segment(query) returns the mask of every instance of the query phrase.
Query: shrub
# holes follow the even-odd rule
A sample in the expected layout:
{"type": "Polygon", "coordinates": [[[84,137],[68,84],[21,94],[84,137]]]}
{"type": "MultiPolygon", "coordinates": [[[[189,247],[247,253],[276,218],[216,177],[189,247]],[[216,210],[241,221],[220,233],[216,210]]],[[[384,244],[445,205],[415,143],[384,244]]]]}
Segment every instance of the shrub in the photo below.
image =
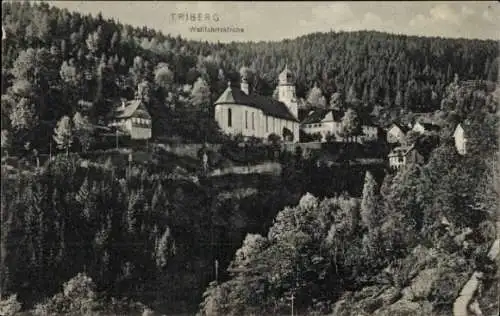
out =
{"type": "Polygon", "coordinates": [[[62,293],[58,293],[53,297],[43,304],[39,304],[35,307],[34,314],[43,316],[64,313],[68,313],[73,315],[86,314],[97,308],[95,285],[92,279],[83,273],[80,273],[64,284],[62,293]]]}
{"type": "Polygon", "coordinates": [[[14,294],[5,299],[0,300],[0,315],[7,316],[15,315],[19,312],[20,312],[22,307],[18,300],[17,301],[17,296],[18,295],[14,294]]]}

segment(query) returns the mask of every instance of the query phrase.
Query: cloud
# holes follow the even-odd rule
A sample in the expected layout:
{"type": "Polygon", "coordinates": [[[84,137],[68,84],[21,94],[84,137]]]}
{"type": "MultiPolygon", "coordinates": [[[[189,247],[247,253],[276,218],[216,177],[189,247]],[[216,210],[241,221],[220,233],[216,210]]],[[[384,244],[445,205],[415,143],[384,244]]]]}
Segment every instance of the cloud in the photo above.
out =
{"type": "Polygon", "coordinates": [[[364,10],[354,10],[350,3],[340,2],[336,2],[328,5],[321,4],[311,8],[312,18],[308,20],[299,20],[299,27],[313,31],[327,31],[331,29],[338,31],[373,30],[383,30],[390,31],[395,25],[394,20],[390,19],[384,19],[379,15],[373,12],[364,10]]]}
{"type": "Polygon", "coordinates": [[[452,8],[447,4],[440,4],[436,5],[430,9],[427,16],[422,14],[418,14],[408,22],[411,27],[422,28],[429,28],[446,25],[448,24],[459,25],[461,18],[461,14],[467,13],[467,9],[462,8],[462,10],[460,14],[452,8]]]}
{"type": "Polygon", "coordinates": [[[483,11],[482,17],[486,20],[490,22],[494,22],[494,18],[490,11],[491,10],[485,9],[487,10],[483,11]]]}
{"type": "Polygon", "coordinates": [[[429,19],[427,18],[422,14],[418,14],[408,22],[411,27],[418,27],[422,25],[426,25],[428,23],[429,19]]]}
{"type": "Polygon", "coordinates": [[[434,6],[429,12],[430,14],[431,20],[436,21],[441,21],[448,22],[454,24],[459,24],[460,22],[460,15],[452,8],[447,4],[442,4],[434,6]]]}
{"type": "Polygon", "coordinates": [[[426,11],[417,14],[409,20],[406,32],[410,34],[423,34],[450,37],[467,37],[494,38],[498,37],[490,26],[485,25],[485,23],[496,23],[491,7],[485,10],[478,4],[474,4],[468,3],[467,5],[449,4],[441,4],[435,5],[426,11]]]}
{"type": "Polygon", "coordinates": [[[285,38],[292,38],[314,32],[371,30],[412,35],[499,39],[499,23],[495,17],[499,15],[500,6],[492,1],[488,2],[464,2],[460,3],[444,2],[439,3],[431,2],[330,2],[227,2],[191,1],[151,2],[101,1],[98,7],[87,1],[47,1],[52,5],[82,12],[95,14],[101,10],[105,17],[112,17],[128,24],[153,28],[175,35],[180,34],[188,38],[214,41],[279,40],[285,38]],[[179,13],[215,13],[220,17],[220,21],[206,20],[196,23],[177,21],[171,16],[179,13]],[[240,27],[245,29],[244,33],[199,33],[190,31],[191,25],[202,26],[240,27]]]}
{"type": "Polygon", "coordinates": [[[341,2],[335,2],[337,3],[332,3],[325,7],[324,5],[319,5],[312,8],[313,21],[330,22],[339,25],[350,21],[355,18],[355,15],[351,8],[349,3],[341,2]]]}
{"type": "Polygon", "coordinates": [[[464,5],[463,6],[462,4],[461,13],[464,17],[466,16],[470,16],[475,14],[476,12],[476,11],[468,6],[464,5]]]}

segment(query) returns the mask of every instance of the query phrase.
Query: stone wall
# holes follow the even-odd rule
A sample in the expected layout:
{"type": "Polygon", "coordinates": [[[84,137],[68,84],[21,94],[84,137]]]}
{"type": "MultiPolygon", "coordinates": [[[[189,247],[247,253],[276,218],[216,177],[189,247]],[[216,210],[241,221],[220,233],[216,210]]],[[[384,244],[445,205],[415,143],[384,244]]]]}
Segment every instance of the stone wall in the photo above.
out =
{"type": "MultiPolygon", "coordinates": [[[[205,145],[203,144],[157,144],[155,145],[167,151],[179,156],[187,156],[192,157],[197,159],[199,150],[205,145]]],[[[206,149],[213,151],[219,151],[222,145],[220,144],[206,144],[206,149]]]]}
{"type": "Polygon", "coordinates": [[[237,166],[214,170],[208,175],[213,176],[219,176],[229,174],[255,174],[253,173],[264,174],[262,173],[278,175],[281,173],[282,167],[280,163],[272,162],[266,162],[268,163],[263,163],[255,165],[249,166],[237,166]]]}

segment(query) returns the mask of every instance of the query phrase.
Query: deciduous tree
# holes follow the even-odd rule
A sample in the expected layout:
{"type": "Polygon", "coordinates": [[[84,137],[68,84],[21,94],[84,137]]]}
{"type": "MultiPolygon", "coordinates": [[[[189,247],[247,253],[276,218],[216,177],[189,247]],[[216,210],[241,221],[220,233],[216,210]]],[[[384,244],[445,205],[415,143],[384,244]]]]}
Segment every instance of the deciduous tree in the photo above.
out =
{"type": "Polygon", "coordinates": [[[88,150],[92,144],[93,138],[93,127],[88,118],[81,115],[78,111],[73,117],[74,136],[78,139],[79,144],[84,152],[88,150]]]}
{"type": "Polygon", "coordinates": [[[73,143],[73,129],[71,120],[68,116],[64,116],[58,121],[57,126],[54,130],[53,138],[56,143],[58,148],[62,150],[66,150],[68,156],[70,148],[73,143]]]}
{"type": "Polygon", "coordinates": [[[340,132],[341,136],[347,138],[347,139],[358,136],[360,135],[362,131],[361,126],[360,120],[356,111],[351,108],[349,108],[345,113],[342,119],[342,128],[340,132]]]}
{"type": "Polygon", "coordinates": [[[190,103],[197,109],[199,109],[203,110],[207,108],[208,108],[210,100],[210,91],[209,87],[207,83],[203,78],[199,77],[194,84],[191,93],[190,103]]]}

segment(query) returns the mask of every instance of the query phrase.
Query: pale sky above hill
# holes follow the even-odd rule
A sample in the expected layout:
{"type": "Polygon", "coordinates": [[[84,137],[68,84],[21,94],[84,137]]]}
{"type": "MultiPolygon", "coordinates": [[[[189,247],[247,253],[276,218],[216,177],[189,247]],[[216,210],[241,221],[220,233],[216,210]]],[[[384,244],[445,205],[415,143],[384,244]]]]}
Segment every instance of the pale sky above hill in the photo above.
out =
{"type": "Polygon", "coordinates": [[[244,41],[277,40],[292,38],[314,32],[366,30],[373,30],[412,35],[472,38],[500,40],[500,3],[496,1],[416,2],[253,2],[228,2],[160,1],[156,2],[148,1],[46,1],[51,5],[79,12],[95,14],[101,11],[104,18],[114,18],[126,24],[137,26],[145,26],[190,39],[227,42],[232,41],[244,41]],[[228,33],[218,32],[190,32],[192,26],[222,27],[243,28],[243,32],[228,33]],[[178,21],[178,15],[183,13],[194,14],[201,13],[210,15],[210,20],[200,22],[178,21]]]}

